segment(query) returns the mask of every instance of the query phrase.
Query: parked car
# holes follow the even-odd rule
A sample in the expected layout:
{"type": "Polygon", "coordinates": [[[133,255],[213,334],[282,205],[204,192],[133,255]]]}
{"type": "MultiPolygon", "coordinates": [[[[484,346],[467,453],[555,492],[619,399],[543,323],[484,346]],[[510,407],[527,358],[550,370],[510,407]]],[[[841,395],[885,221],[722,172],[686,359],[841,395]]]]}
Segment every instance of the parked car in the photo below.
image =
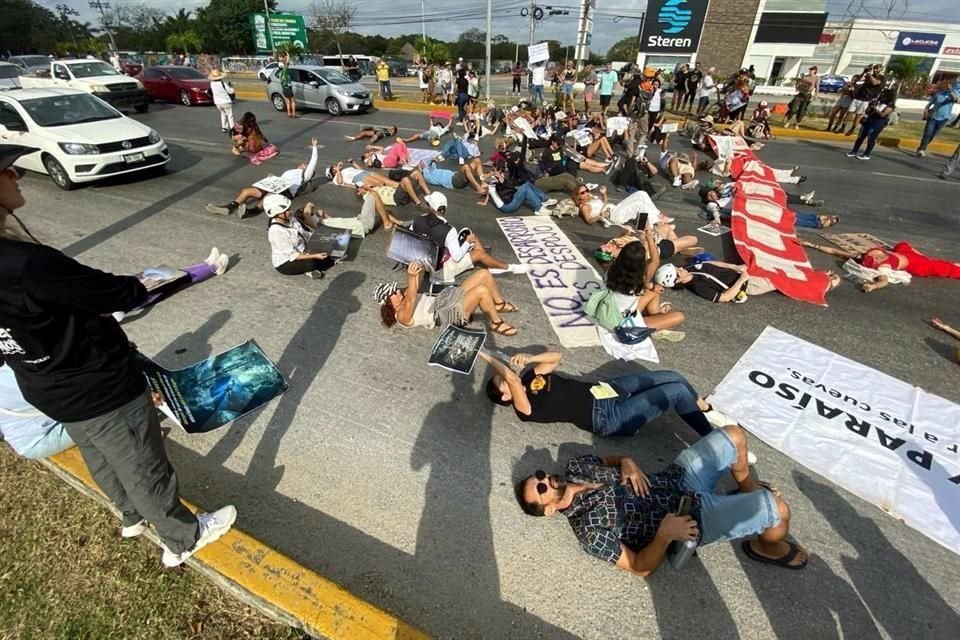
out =
{"type": "Polygon", "coordinates": [[[138,80],[122,75],[109,64],[99,60],[77,59],[50,60],[48,70],[32,75],[21,75],[21,83],[24,88],[66,87],[80,90],[95,95],[117,108],[133,108],[139,113],[149,110],[149,97],[143,86],[138,80]]]}
{"type": "Polygon", "coordinates": [[[210,88],[210,80],[198,71],[190,67],[178,66],[156,66],[146,68],[138,78],[143,84],[152,100],[172,102],[179,102],[186,106],[213,103],[212,94],[210,88]]]}
{"type": "Polygon", "coordinates": [[[14,56],[7,59],[7,62],[14,64],[21,68],[23,71],[22,75],[33,74],[48,69],[50,64],[50,59],[42,55],[26,55],[24,56],[14,56]]]}
{"type": "Polygon", "coordinates": [[[278,62],[272,61],[260,68],[257,72],[258,78],[263,81],[268,81],[270,76],[278,67],[278,62]]]}
{"type": "MultiPolygon", "coordinates": [[[[346,112],[355,112],[364,113],[373,107],[373,100],[367,88],[351,79],[335,68],[312,65],[291,65],[290,70],[293,90],[298,106],[328,111],[334,117],[346,112]]],[[[266,91],[268,99],[278,111],[286,111],[279,75],[279,70],[275,70],[269,78],[266,91]]]]}
{"type": "Polygon", "coordinates": [[[59,189],[70,190],[78,183],[91,182],[115,175],[131,173],[164,166],[169,160],[169,151],[162,137],[153,129],[126,116],[99,98],[77,89],[53,87],[0,92],[0,142],[35,147],[40,151],[20,157],[15,164],[25,169],[48,174],[59,189]]]}
{"type": "Polygon", "coordinates": [[[819,93],[832,93],[839,92],[846,84],[849,80],[849,76],[837,74],[829,74],[820,77],[819,86],[819,93]]]}
{"type": "Polygon", "coordinates": [[[0,91],[20,88],[21,84],[20,80],[21,68],[13,64],[5,62],[0,62],[0,91]]]}

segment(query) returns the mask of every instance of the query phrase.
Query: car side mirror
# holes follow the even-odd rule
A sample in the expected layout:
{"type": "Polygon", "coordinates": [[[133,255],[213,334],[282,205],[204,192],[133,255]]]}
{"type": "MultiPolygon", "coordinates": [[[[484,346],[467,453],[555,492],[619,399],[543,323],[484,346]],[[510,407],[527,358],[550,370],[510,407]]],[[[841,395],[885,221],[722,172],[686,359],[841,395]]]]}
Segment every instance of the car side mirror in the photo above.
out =
{"type": "Polygon", "coordinates": [[[318,88],[320,85],[319,81],[313,80],[308,83],[311,87],[318,88]]]}
{"type": "Polygon", "coordinates": [[[56,75],[57,78],[65,81],[69,81],[70,79],[69,75],[65,73],[59,71],[56,75]]]}
{"type": "Polygon", "coordinates": [[[29,130],[25,122],[19,121],[4,123],[3,125],[8,131],[21,132],[26,132],[29,130]]]}

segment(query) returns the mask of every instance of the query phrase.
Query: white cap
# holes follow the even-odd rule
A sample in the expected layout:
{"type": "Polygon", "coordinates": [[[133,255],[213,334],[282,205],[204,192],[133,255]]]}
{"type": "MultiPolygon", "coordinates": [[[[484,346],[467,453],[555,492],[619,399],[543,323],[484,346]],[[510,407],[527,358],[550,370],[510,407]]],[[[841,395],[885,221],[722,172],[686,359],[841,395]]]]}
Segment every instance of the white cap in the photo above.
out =
{"type": "Polygon", "coordinates": [[[442,193],[435,191],[424,197],[424,200],[436,211],[447,207],[447,197],[442,193]]]}
{"type": "Polygon", "coordinates": [[[677,281],[677,268],[672,264],[668,263],[660,266],[656,271],[654,276],[654,280],[656,284],[669,288],[673,288],[677,281]]]}
{"type": "Polygon", "coordinates": [[[280,194],[269,194],[263,200],[263,207],[264,211],[268,217],[272,218],[283,213],[289,209],[292,203],[290,199],[280,194]]]}

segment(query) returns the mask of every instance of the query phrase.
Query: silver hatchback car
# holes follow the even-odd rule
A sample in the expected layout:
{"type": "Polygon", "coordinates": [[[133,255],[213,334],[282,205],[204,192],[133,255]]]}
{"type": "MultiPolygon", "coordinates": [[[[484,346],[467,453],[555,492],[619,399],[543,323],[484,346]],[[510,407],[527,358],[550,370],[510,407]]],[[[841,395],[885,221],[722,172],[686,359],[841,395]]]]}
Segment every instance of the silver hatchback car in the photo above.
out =
{"type": "MultiPolygon", "coordinates": [[[[359,83],[355,82],[336,68],[311,65],[290,65],[290,71],[293,91],[298,107],[326,110],[332,115],[337,116],[347,112],[364,113],[373,107],[373,100],[368,89],[359,83]]],[[[281,112],[286,110],[279,74],[281,70],[277,69],[270,74],[267,85],[267,97],[276,109],[281,112]]]]}

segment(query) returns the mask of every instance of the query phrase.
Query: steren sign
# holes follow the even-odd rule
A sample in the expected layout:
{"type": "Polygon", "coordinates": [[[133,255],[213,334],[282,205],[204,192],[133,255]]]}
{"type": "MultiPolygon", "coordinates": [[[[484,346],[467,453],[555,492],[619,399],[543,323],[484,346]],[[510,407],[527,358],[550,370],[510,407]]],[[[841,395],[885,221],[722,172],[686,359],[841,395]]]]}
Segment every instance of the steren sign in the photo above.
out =
{"type": "Polygon", "coordinates": [[[682,54],[695,52],[698,46],[708,6],[709,0],[648,0],[645,16],[639,35],[639,48],[641,52],[667,54],[682,54]]]}

